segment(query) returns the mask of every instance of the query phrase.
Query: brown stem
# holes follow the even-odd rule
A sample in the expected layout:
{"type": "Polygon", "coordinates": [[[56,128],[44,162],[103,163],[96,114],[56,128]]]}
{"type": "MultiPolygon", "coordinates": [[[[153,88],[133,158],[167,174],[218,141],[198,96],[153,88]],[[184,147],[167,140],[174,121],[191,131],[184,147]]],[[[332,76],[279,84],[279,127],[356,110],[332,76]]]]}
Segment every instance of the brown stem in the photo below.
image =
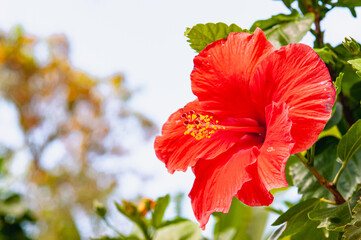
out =
{"type": "Polygon", "coordinates": [[[346,202],[342,195],[340,193],[337,189],[336,185],[335,185],[331,182],[327,181],[319,171],[312,165],[308,164],[308,162],[306,158],[299,153],[294,155],[300,159],[300,160],[308,169],[322,186],[324,186],[330,192],[334,195],[335,201],[337,204],[341,204],[346,202]]]}
{"type": "Polygon", "coordinates": [[[313,4],[309,5],[308,4],[307,0],[303,0],[303,4],[304,4],[307,10],[307,12],[312,13],[314,13],[315,17],[315,22],[314,20],[315,25],[315,29],[310,32],[316,37],[315,46],[316,47],[320,48],[323,47],[324,43],[323,37],[323,33],[321,29],[320,23],[322,19],[321,15],[318,9],[316,9],[311,5],[313,4]]]}
{"type": "Polygon", "coordinates": [[[323,36],[323,31],[322,33],[320,23],[322,19],[318,10],[316,9],[314,9],[315,19],[315,31],[314,29],[316,36],[315,34],[317,45],[318,43],[318,47],[322,47],[324,45],[323,36]]]}

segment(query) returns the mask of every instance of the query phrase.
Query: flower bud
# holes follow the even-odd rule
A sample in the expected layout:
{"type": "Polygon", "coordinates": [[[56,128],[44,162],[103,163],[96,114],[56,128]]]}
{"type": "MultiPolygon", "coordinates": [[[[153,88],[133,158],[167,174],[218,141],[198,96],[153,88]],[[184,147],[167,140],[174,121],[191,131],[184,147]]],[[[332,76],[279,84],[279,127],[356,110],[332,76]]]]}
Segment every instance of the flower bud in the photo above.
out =
{"type": "Polygon", "coordinates": [[[360,52],[360,44],[356,43],[358,42],[356,41],[351,37],[349,38],[351,39],[345,38],[345,42],[343,42],[343,46],[353,55],[358,55],[360,52]]]}
{"type": "Polygon", "coordinates": [[[104,218],[107,212],[107,210],[103,204],[96,200],[93,203],[93,208],[94,208],[96,213],[99,217],[104,218]]]}
{"type": "Polygon", "coordinates": [[[152,209],[154,209],[155,205],[156,202],[151,200],[152,199],[143,198],[140,202],[137,207],[137,209],[141,214],[143,217],[152,209]]]}

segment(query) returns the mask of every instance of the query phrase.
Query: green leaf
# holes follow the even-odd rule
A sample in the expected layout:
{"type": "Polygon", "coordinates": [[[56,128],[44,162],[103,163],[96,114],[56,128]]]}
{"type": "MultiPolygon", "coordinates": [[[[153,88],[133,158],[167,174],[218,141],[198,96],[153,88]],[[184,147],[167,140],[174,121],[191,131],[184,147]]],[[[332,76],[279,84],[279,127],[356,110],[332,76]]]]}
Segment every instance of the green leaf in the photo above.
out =
{"type": "Polygon", "coordinates": [[[287,8],[291,9],[292,8],[291,5],[295,0],[282,0],[282,1],[285,5],[287,8]]]}
{"type": "Polygon", "coordinates": [[[344,162],[345,162],[349,161],[354,154],[361,148],[361,120],[359,120],[354,124],[353,124],[346,134],[342,137],[338,146],[337,151],[339,158],[344,162]]]}
{"type": "Polygon", "coordinates": [[[268,29],[278,24],[279,24],[292,21],[300,18],[300,15],[297,10],[292,10],[292,13],[288,15],[284,14],[280,14],[272,16],[270,19],[260,20],[257,21],[251,26],[250,31],[254,32],[257,27],[262,29],[263,31],[268,29]]]}
{"type": "Polygon", "coordinates": [[[360,0],[340,0],[334,5],[341,7],[348,7],[348,8],[352,7],[356,7],[361,6],[361,4],[360,0]]]}
{"type": "Polygon", "coordinates": [[[356,74],[360,77],[361,77],[361,58],[356,59],[350,60],[347,62],[352,65],[352,67],[356,70],[356,74]]]}
{"type": "Polygon", "coordinates": [[[316,221],[322,221],[321,225],[318,226],[320,227],[324,227],[328,230],[333,231],[343,231],[347,223],[349,223],[351,219],[350,210],[349,212],[350,207],[350,203],[346,201],[346,203],[333,207],[328,208],[316,209],[312,210],[308,215],[311,220],[316,221]]]}
{"type": "Polygon", "coordinates": [[[343,94],[347,96],[350,95],[350,91],[353,85],[360,81],[361,79],[352,68],[351,65],[347,64],[342,70],[342,71],[344,74],[342,81],[342,90],[343,94]]]}
{"type": "Polygon", "coordinates": [[[215,41],[222,39],[226,39],[230,32],[245,32],[249,33],[249,30],[243,29],[233,23],[229,26],[224,23],[218,22],[220,23],[213,24],[215,23],[199,24],[187,29],[184,35],[190,39],[186,40],[189,42],[191,47],[198,52],[202,51],[206,46],[215,41]]]}
{"type": "Polygon", "coordinates": [[[301,239],[314,240],[321,240],[325,239],[329,240],[333,239],[337,239],[337,234],[333,233],[329,234],[327,239],[325,233],[322,229],[317,228],[318,223],[314,221],[311,221],[308,217],[309,212],[319,208],[320,201],[317,199],[310,199],[299,203],[292,207],[277,219],[272,225],[278,225],[286,223],[286,227],[282,226],[281,228],[277,229],[276,233],[273,234],[271,239],[286,240],[297,240],[301,239]]]}
{"type": "Polygon", "coordinates": [[[283,214],[283,211],[275,208],[271,206],[265,206],[264,209],[270,212],[271,212],[275,213],[279,215],[283,214]]]}
{"type": "Polygon", "coordinates": [[[299,42],[310,29],[312,24],[314,21],[314,15],[311,13],[306,14],[302,19],[301,16],[296,10],[292,10],[292,12],[290,15],[280,14],[272,16],[270,19],[256,21],[249,30],[254,31],[258,27],[262,29],[265,33],[268,39],[274,46],[278,48],[282,46],[286,45],[290,43],[295,43],[299,42]]]}
{"type": "Polygon", "coordinates": [[[355,100],[360,101],[361,101],[361,82],[358,82],[356,83],[352,86],[350,90],[350,94],[355,100]]]}
{"type": "Polygon", "coordinates": [[[353,17],[356,18],[357,16],[357,14],[354,7],[349,7],[349,9],[353,17]]]}
{"type": "Polygon", "coordinates": [[[290,166],[294,165],[292,164],[296,164],[300,163],[298,158],[293,155],[291,155],[287,161],[285,169],[285,172],[286,180],[289,186],[293,186],[292,174],[291,176],[290,172],[290,166]]]}
{"type": "Polygon", "coordinates": [[[134,223],[139,229],[143,235],[144,238],[146,239],[150,239],[150,237],[148,231],[148,225],[147,221],[141,214],[133,203],[123,200],[123,205],[121,205],[116,202],[115,203],[117,210],[125,216],[134,223]]]}
{"type": "Polygon", "coordinates": [[[355,83],[360,81],[361,79],[356,73],[357,72],[353,69],[351,64],[347,63],[347,61],[352,60],[354,60],[355,56],[350,53],[344,46],[345,45],[341,44],[333,48],[329,46],[337,55],[337,60],[336,64],[334,68],[337,73],[341,72],[345,73],[344,74],[342,81],[342,91],[345,96],[348,96],[350,92],[350,89],[355,83]]]}
{"type": "Polygon", "coordinates": [[[330,207],[330,205],[326,204],[322,204],[326,207],[319,209],[315,209],[311,211],[308,215],[311,220],[316,221],[321,221],[317,228],[323,228],[327,231],[343,232],[348,224],[351,220],[352,215],[351,210],[357,203],[360,198],[361,194],[361,190],[359,190],[353,194],[352,198],[345,203],[340,205],[330,207]]]}
{"type": "Polygon", "coordinates": [[[336,79],[335,83],[334,83],[336,90],[336,99],[337,97],[340,93],[342,89],[342,80],[344,75],[345,74],[341,72],[337,78],[336,79]]]}
{"type": "Polygon", "coordinates": [[[269,240],[278,240],[283,232],[284,232],[287,226],[287,224],[284,224],[282,225],[274,231],[268,239],[269,240]]]}
{"type": "Polygon", "coordinates": [[[338,96],[341,92],[342,88],[342,81],[344,74],[345,73],[340,72],[334,83],[335,88],[336,92],[335,98],[335,102],[332,108],[332,113],[331,118],[326,125],[324,129],[324,130],[328,130],[329,129],[336,124],[338,124],[341,120],[343,116],[343,104],[342,106],[339,102],[338,104],[338,96]]]}
{"type": "Polygon", "coordinates": [[[327,130],[338,124],[339,121],[341,120],[343,112],[343,107],[341,103],[337,102],[334,104],[334,108],[332,116],[326,124],[324,130],[327,130]]]}
{"type": "Polygon", "coordinates": [[[199,227],[198,224],[190,221],[184,221],[177,224],[168,225],[168,226],[161,228],[158,229],[155,233],[153,240],[197,240],[201,239],[201,232],[199,227]]]}
{"type": "Polygon", "coordinates": [[[313,4],[312,5],[312,0],[298,0],[298,6],[302,13],[305,14],[308,12],[307,6],[312,6],[313,4]]]}
{"type": "Polygon", "coordinates": [[[337,240],[338,238],[339,233],[337,232],[328,232],[323,229],[318,228],[317,224],[319,224],[317,222],[309,220],[295,233],[290,233],[286,234],[282,233],[278,240],[337,240]]]}
{"type": "Polygon", "coordinates": [[[335,64],[335,60],[337,60],[337,54],[328,47],[325,47],[321,48],[314,48],[314,50],[326,64],[336,65],[335,64]]]}
{"type": "Polygon", "coordinates": [[[314,13],[307,13],[303,18],[294,20],[286,23],[278,24],[269,29],[264,31],[266,35],[268,40],[277,48],[292,43],[296,43],[300,41],[306,34],[310,30],[312,25],[314,21],[314,13]]]}
{"type": "Polygon", "coordinates": [[[313,198],[299,203],[295,205],[289,209],[283,214],[277,218],[275,222],[271,225],[274,226],[280,225],[287,222],[289,226],[290,225],[295,225],[291,227],[293,227],[297,228],[296,224],[297,225],[301,225],[302,226],[308,219],[308,218],[307,214],[317,206],[320,202],[318,199],[313,198]],[[302,221],[299,220],[302,219],[302,221]]]}
{"type": "Polygon", "coordinates": [[[215,218],[214,235],[214,239],[221,240],[219,239],[239,240],[237,239],[248,240],[256,240],[261,239],[263,231],[264,230],[268,215],[268,213],[265,209],[261,208],[253,208],[242,204],[238,199],[234,198],[233,199],[229,212],[225,214],[223,213],[212,213],[215,218]]]}
{"type": "Polygon", "coordinates": [[[353,215],[352,216],[352,220],[350,224],[345,228],[345,231],[342,237],[343,240],[357,240],[361,239],[361,200],[359,200],[356,205],[353,209],[352,211],[353,215]]]}
{"type": "Polygon", "coordinates": [[[159,226],[157,227],[160,228],[170,225],[177,224],[184,221],[188,221],[189,220],[184,218],[178,217],[177,217],[174,219],[161,222],[163,223],[159,226]]]}
{"type": "Polygon", "coordinates": [[[349,125],[347,121],[346,121],[344,116],[343,115],[341,121],[337,124],[337,128],[340,133],[341,136],[345,134],[346,134],[346,133],[348,130],[350,126],[349,125]]]}
{"type": "Polygon", "coordinates": [[[170,200],[170,196],[168,195],[166,195],[166,196],[158,198],[156,202],[156,204],[154,210],[152,214],[152,225],[156,228],[157,228],[162,224],[162,220],[166,209],[168,205],[170,200]]]}
{"type": "Polygon", "coordinates": [[[356,19],[357,15],[355,9],[355,7],[357,7],[361,6],[361,2],[358,0],[340,0],[336,3],[331,5],[339,7],[344,7],[349,8],[350,11],[354,18],[355,17],[356,19]]]}
{"type": "MultiPolygon", "coordinates": [[[[322,138],[316,142],[315,166],[326,179],[331,182],[342,165],[336,161],[337,157],[337,147],[339,140],[338,138],[331,136],[322,138]]],[[[323,197],[332,201],[333,196],[325,187],[321,185],[301,162],[299,162],[290,166],[289,172],[292,177],[293,184],[298,187],[298,192],[303,195],[301,199],[319,198],[323,197]]],[[[359,151],[349,162],[339,180],[337,186],[337,188],[345,199],[349,199],[356,190],[358,185],[361,181],[361,151],[359,151]]]]}
{"type": "Polygon", "coordinates": [[[287,223],[283,231],[281,229],[278,231],[283,233],[279,234],[278,232],[278,239],[304,239],[311,240],[315,239],[320,240],[318,239],[323,239],[324,235],[323,231],[316,228],[317,224],[313,223],[308,217],[308,213],[314,209],[319,205],[320,201],[317,199],[310,199],[305,201],[301,202],[294,206],[289,209],[283,214],[272,224],[273,226],[282,224],[287,223]]]}

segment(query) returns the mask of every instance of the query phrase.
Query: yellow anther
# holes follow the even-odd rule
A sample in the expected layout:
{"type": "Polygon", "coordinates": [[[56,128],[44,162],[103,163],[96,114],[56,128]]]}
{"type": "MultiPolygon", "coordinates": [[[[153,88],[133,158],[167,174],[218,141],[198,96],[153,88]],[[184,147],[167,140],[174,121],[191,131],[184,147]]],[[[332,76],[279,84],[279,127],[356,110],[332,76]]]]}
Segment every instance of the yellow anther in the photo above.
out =
{"type": "Polygon", "coordinates": [[[184,119],[184,125],[186,126],[186,130],[183,135],[189,135],[193,136],[196,140],[200,140],[205,138],[209,138],[214,134],[215,134],[217,130],[221,129],[221,126],[218,125],[218,121],[213,120],[213,116],[197,114],[195,111],[190,111],[190,112],[182,114],[182,118],[184,119]]]}

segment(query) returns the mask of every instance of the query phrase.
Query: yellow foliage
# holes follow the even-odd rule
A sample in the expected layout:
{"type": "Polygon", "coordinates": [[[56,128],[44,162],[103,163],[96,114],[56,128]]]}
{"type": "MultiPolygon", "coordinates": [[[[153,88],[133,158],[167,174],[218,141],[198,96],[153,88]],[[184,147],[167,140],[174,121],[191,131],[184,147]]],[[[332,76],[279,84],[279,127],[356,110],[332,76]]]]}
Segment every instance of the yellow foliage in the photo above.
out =
{"type": "Polygon", "coordinates": [[[80,206],[88,214],[92,213],[92,203],[94,199],[104,200],[116,185],[115,175],[98,172],[89,162],[93,162],[106,156],[121,156],[125,151],[120,140],[121,136],[112,134],[114,127],[110,121],[119,121],[128,117],[134,117],[139,120],[139,126],[150,132],[154,131],[154,124],[141,114],[131,111],[126,104],[122,104],[116,119],[109,119],[105,114],[104,107],[115,101],[123,101],[130,96],[130,91],[125,87],[123,76],[119,74],[108,79],[100,80],[91,76],[85,72],[75,69],[68,58],[69,45],[65,35],[58,35],[51,37],[47,40],[49,55],[48,61],[40,64],[34,54],[34,46],[40,41],[32,36],[25,35],[21,28],[17,28],[8,35],[0,36],[0,96],[4,96],[7,100],[13,103],[17,110],[25,144],[24,148],[30,152],[32,162],[26,172],[25,178],[29,180],[29,204],[37,216],[40,231],[38,239],[79,239],[80,237],[72,216],[72,208],[80,206]],[[54,142],[62,145],[65,153],[57,166],[52,169],[44,169],[41,163],[42,157],[54,142]],[[99,83],[107,84],[116,91],[110,95],[103,95],[98,88],[99,83]]]}

